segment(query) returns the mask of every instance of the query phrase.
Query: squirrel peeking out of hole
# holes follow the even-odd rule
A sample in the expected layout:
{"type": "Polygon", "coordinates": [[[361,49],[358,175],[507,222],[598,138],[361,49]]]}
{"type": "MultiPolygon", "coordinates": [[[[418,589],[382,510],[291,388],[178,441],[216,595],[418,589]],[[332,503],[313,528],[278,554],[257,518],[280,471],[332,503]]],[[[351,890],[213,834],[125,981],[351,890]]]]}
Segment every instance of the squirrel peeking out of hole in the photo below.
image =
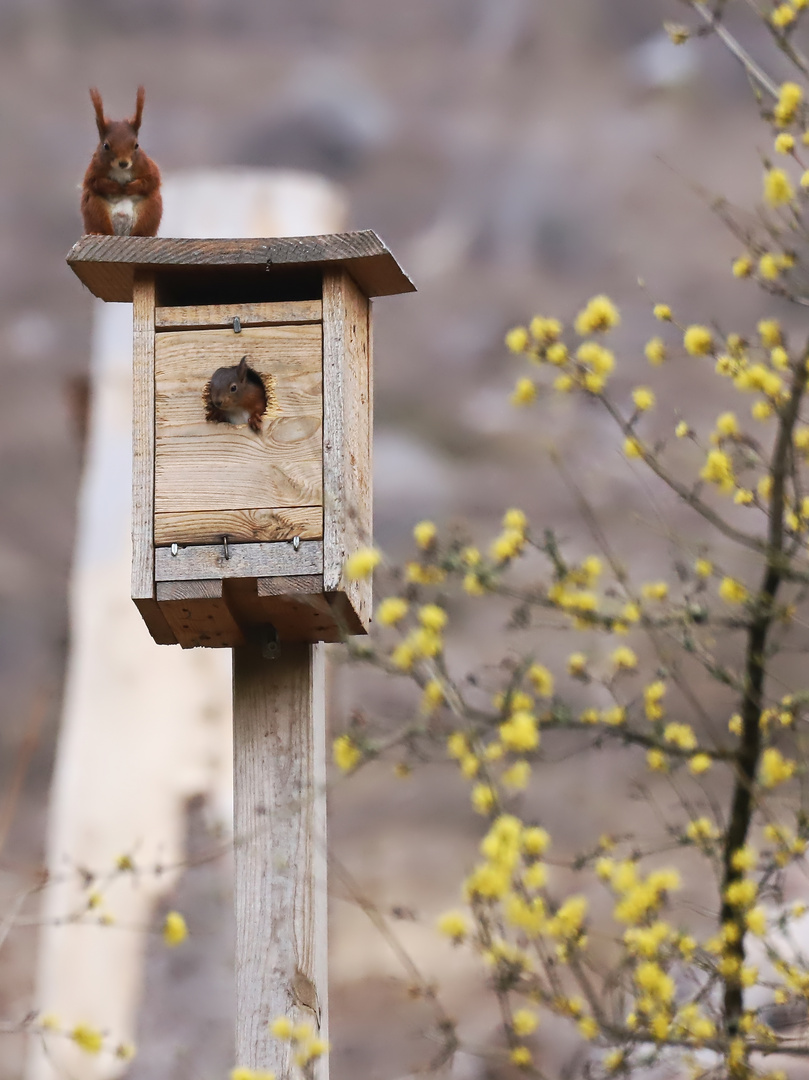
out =
{"type": "Polygon", "coordinates": [[[234,425],[248,424],[253,431],[260,432],[262,418],[267,408],[267,389],[261,375],[248,366],[246,354],[236,366],[217,368],[205,388],[204,395],[207,421],[222,422],[234,425]]]}

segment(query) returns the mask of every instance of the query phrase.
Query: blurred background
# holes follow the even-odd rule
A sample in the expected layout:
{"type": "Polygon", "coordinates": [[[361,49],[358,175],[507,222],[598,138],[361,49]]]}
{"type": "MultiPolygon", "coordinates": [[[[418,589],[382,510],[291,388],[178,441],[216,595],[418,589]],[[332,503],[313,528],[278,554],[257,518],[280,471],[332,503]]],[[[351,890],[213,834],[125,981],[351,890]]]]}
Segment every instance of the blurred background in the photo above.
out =
{"type": "MultiPolygon", "coordinates": [[[[666,300],[688,322],[720,318],[725,328],[749,332],[757,316],[784,312],[728,272],[737,245],[716,220],[695,184],[751,208],[759,196],[759,149],[769,145],[743,74],[715,40],[671,46],[660,25],[685,9],[647,0],[408,0],[0,0],[0,794],[8,793],[26,737],[33,752],[0,857],[1,898],[42,863],[48,795],[69,633],[67,595],[87,412],[92,303],[63,260],[80,233],[79,184],[97,139],[87,88],[97,84],[112,118],[130,114],[138,82],[147,88],[142,144],[164,172],[236,165],[304,169],[329,177],[346,193],[350,228],[374,228],[420,288],[418,294],[376,302],[375,512],[377,541],[395,558],[411,549],[410,530],[420,518],[466,522],[471,535],[489,536],[508,505],[521,505],[538,528],[553,518],[563,535],[582,531],[558,474],[546,464],[549,444],[563,452],[608,523],[629,529],[635,481],[599,409],[582,399],[516,411],[507,399],[521,366],[502,346],[505,330],[539,312],[569,318],[593,292],[607,291],[623,312],[615,343],[626,359],[616,382],[619,393],[650,377],[641,346],[656,330],[649,301],[666,300]]],[[[405,927],[433,962],[427,976],[445,980],[453,1007],[482,1032],[495,1022],[469,969],[431,934],[434,915],[456,902],[457,883],[479,833],[461,784],[436,765],[394,783],[388,761],[335,788],[331,809],[331,843],[375,903],[415,914],[405,927]]],[[[220,861],[189,872],[175,901],[203,931],[187,953],[151,955],[134,1077],[220,1077],[231,1063],[229,867],[220,861]]],[[[399,1077],[430,1058],[427,1009],[406,995],[407,979],[363,915],[336,899],[333,922],[332,1077],[399,1077]]],[[[356,671],[341,671],[331,707],[335,731],[358,704],[375,720],[408,715],[413,695],[356,671]]],[[[20,1018],[31,1007],[36,937],[31,929],[13,932],[0,955],[0,1018],[20,1018]]],[[[653,423],[670,426],[676,393],[693,420],[715,415],[712,385],[669,365],[654,379],[662,403],[653,423]]],[[[454,648],[461,668],[502,651],[501,624],[469,617],[454,648]]],[[[0,1079],[20,1076],[20,1044],[0,1041],[0,1079]]],[[[744,40],[782,77],[763,37],[742,25],[744,40]]],[[[583,801],[609,799],[594,768],[583,801]]],[[[191,843],[206,843],[197,808],[190,807],[191,843]]],[[[652,556],[636,539],[639,563],[652,556]]]]}

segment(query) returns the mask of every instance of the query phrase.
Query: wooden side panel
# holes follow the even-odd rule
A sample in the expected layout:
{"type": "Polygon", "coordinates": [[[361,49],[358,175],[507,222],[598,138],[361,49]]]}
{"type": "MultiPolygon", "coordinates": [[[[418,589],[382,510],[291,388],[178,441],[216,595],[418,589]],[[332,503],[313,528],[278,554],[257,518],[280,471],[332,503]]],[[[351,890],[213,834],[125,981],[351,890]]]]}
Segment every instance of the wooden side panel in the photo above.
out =
{"type": "Polygon", "coordinates": [[[155,287],[153,274],[139,273],[135,275],[133,294],[133,441],[132,464],[132,553],[131,594],[154,640],[159,644],[176,644],[176,638],[156,602],[154,587],[154,420],[155,406],[154,383],[154,321],[155,287]]]}
{"type": "Polygon", "coordinates": [[[245,329],[240,335],[224,329],[162,333],[156,339],[155,413],[156,426],[155,508],[158,513],[194,512],[322,505],[322,385],[321,330],[318,324],[245,329]],[[215,369],[237,365],[243,354],[268,383],[268,407],[258,434],[246,426],[206,421],[204,389],[215,369]]]}
{"type": "Polygon", "coordinates": [[[323,280],[323,366],[324,405],[323,460],[324,486],[324,586],[327,593],[340,589],[345,592],[363,627],[367,628],[371,614],[372,592],[370,581],[344,582],[342,568],[348,555],[372,541],[371,446],[371,393],[369,351],[369,301],[346,271],[326,269],[323,280]]]}
{"type": "Polygon", "coordinates": [[[292,507],[193,513],[159,513],[155,515],[155,545],[186,544],[218,544],[226,534],[230,542],[285,541],[298,536],[302,539],[321,539],[323,534],[323,519],[322,507],[292,507]]]}
{"type": "Polygon", "coordinates": [[[157,583],[157,593],[160,609],[182,648],[207,647],[234,647],[244,644],[244,638],[225,601],[221,581],[180,581],[157,583]]]}
{"type": "Polygon", "coordinates": [[[157,332],[198,328],[232,329],[234,317],[238,317],[242,328],[288,324],[321,322],[322,314],[321,300],[305,300],[247,304],[191,306],[185,307],[157,307],[155,311],[155,328],[157,332]]]}
{"type": "Polygon", "coordinates": [[[172,555],[170,548],[160,547],[155,552],[155,575],[157,581],[174,581],[295,576],[323,573],[323,546],[321,541],[301,541],[297,552],[290,543],[261,543],[229,545],[229,558],[225,558],[223,546],[191,546],[179,549],[176,555],[172,555]]]}

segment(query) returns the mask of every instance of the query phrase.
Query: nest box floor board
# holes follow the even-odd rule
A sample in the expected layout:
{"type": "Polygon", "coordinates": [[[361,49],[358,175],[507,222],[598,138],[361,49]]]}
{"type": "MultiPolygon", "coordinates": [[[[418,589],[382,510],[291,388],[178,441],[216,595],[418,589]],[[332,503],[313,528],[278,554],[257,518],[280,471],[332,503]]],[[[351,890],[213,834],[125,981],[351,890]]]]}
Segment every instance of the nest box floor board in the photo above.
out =
{"type": "Polygon", "coordinates": [[[207,543],[226,534],[243,541],[287,539],[287,533],[313,539],[322,536],[322,329],[320,324],[249,328],[236,335],[232,330],[194,330],[160,333],[155,339],[155,543],[207,543]],[[260,433],[248,428],[205,419],[205,388],[216,368],[236,366],[245,354],[249,365],[263,377],[269,395],[260,433]]]}

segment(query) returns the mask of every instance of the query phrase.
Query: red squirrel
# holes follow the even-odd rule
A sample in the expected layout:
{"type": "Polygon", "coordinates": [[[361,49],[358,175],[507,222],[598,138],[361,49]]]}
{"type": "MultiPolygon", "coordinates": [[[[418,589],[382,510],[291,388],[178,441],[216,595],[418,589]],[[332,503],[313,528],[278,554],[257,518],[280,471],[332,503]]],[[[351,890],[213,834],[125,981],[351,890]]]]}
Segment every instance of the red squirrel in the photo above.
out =
{"type": "Polygon", "coordinates": [[[213,422],[224,422],[236,425],[247,423],[253,431],[260,432],[262,419],[267,407],[267,391],[261,375],[247,365],[246,354],[237,366],[217,368],[205,389],[206,419],[213,422]]]}
{"type": "Polygon", "coordinates": [[[100,141],[83,179],[81,203],[85,234],[156,236],[162,214],[159,168],[139,147],[138,140],[145,95],[144,86],[137,89],[135,114],[128,120],[110,121],[105,115],[100,92],[93,87],[89,93],[94,106],[100,141]]]}

